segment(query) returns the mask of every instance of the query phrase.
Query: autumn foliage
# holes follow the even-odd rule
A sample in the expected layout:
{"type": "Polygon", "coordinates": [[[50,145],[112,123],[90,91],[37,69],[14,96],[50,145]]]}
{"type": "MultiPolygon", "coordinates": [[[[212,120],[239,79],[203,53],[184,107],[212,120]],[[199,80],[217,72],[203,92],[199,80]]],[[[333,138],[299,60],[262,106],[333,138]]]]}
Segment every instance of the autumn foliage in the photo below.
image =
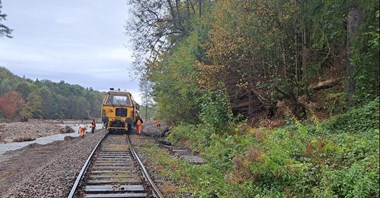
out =
{"type": "Polygon", "coordinates": [[[100,105],[105,93],[94,90],[91,88],[85,88],[78,85],[71,85],[62,81],[58,83],[47,80],[34,80],[18,77],[6,68],[0,66],[0,122],[7,121],[26,121],[30,119],[84,119],[92,117],[95,118],[100,116],[100,105]]]}
{"type": "Polygon", "coordinates": [[[379,1],[345,1],[339,0],[317,1],[233,0],[220,0],[154,1],[130,1],[134,9],[135,21],[128,28],[134,40],[135,50],[139,51],[146,60],[136,59],[140,73],[144,73],[143,80],[150,81],[153,98],[157,103],[159,117],[175,123],[167,140],[181,147],[187,147],[209,161],[204,165],[189,166],[177,163],[177,179],[191,182],[189,193],[196,197],[379,197],[378,183],[379,179],[379,68],[379,1]],[[286,126],[278,129],[269,128],[280,125],[286,126]]]}
{"type": "Polygon", "coordinates": [[[7,120],[14,121],[24,116],[25,112],[25,106],[26,106],[25,102],[22,97],[18,92],[14,91],[10,91],[0,96],[0,110],[4,115],[7,120]]]}
{"type": "MultiPolygon", "coordinates": [[[[198,115],[202,115],[205,105],[204,97],[211,90],[217,93],[222,90],[229,101],[227,107],[231,109],[234,115],[243,115],[254,123],[261,119],[276,119],[285,115],[277,105],[277,101],[283,101],[295,117],[302,120],[311,117],[305,104],[312,103],[317,105],[315,112],[319,118],[325,118],[332,114],[343,112],[347,103],[355,105],[377,98],[379,65],[378,54],[379,45],[378,30],[379,11],[377,2],[372,0],[362,4],[349,1],[304,1],[222,0],[218,1],[204,0],[172,1],[132,1],[131,4],[137,12],[133,13],[136,19],[126,28],[133,38],[135,50],[143,55],[150,51],[150,57],[145,60],[136,59],[139,71],[143,70],[143,80],[150,81],[153,99],[158,103],[161,116],[173,121],[189,121],[197,122],[198,115]],[[352,19],[351,14],[361,19],[358,24],[352,19]],[[300,102],[298,98],[306,98],[306,102],[300,102]]],[[[218,101],[216,97],[211,97],[213,102],[218,101]]]]}

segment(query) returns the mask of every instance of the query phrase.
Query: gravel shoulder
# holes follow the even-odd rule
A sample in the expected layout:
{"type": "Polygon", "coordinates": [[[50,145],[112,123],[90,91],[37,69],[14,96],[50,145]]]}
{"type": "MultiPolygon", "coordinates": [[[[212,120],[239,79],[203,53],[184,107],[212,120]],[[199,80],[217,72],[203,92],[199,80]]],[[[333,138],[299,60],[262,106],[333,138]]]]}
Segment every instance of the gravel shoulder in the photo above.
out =
{"type": "MultiPolygon", "coordinates": [[[[8,152],[0,156],[0,197],[37,197],[67,197],[76,178],[88,156],[95,146],[107,132],[105,129],[98,129],[94,134],[88,133],[84,138],[78,137],[67,137],[62,141],[56,141],[47,145],[32,144],[21,149],[8,152]]],[[[156,145],[155,141],[153,137],[160,137],[166,128],[165,125],[158,129],[153,122],[145,122],[143,129],[144,136],[136,136],[132,130],[133,142],[139,146],[143,146],[156,145]]],[[[148,166],[153,169],[151,170],[152,177],[159,181],[160,188],[164,190],[171,186],[171,191],[164,193],[170,197],[176,197],[176,193],[177,185],[166,179],[160,175],[154,166],[148,166]]],[[[149,165],[149,153],[145,154],[140,152],[139,156],[142,156],[145,164],[149,165]]],[[[59,129],[55,127],[56,131],[52,134],[58,134],[59,129]]],[[[4,133],[4,124],[2,130],[4,133]]],[[[49,130],[54,130],[50,127],[49,130]]],[[[8,131],[7,134],[12,134],[8,131]]],[[[29,132],[34,134],[39,133],[29,132]]],[[[7,128],[5,130],[12,130],[7,128]]]]}
{"type": "Polygon", "coordinates": [[[77,137],[68,137],[63,141],[58,141],[45,145],[33,144],[18,150],[5,153],[0,164],[0,197],[67,197],[76,178],[88,156],[99,140],[106,134],[106,130],[102,129],[97,131],[93,134],[89,133],[83,138],[77,137]]]}

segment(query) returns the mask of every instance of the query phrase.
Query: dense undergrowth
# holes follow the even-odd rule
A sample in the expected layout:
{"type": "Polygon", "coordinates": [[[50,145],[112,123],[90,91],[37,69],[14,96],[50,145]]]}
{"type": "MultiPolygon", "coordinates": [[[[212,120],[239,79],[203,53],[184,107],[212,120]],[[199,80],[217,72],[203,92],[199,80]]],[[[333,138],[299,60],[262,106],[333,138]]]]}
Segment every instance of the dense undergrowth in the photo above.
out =
{"type": "Polygon", "coordinates": [[[228,127],[228,133],[219,133],[208,125],[183,125],[177,126],[169,137],[172,142],[189,147],[195,152],[199,152],[208,162],[202,165],[192,165],[184,163],[177,164],[176,174],[170,174],[173,179],[191,184],[191,192],[198,197],[283,197],[287,196],[296,197],[379,197],[379,97],[364,106],[330,118],[322,122],[314,120],[313,124],[306,124],[296,121],[289,121],[285,127],[276,129],[258,128],[249,128],[243,123],[228,127]]]}

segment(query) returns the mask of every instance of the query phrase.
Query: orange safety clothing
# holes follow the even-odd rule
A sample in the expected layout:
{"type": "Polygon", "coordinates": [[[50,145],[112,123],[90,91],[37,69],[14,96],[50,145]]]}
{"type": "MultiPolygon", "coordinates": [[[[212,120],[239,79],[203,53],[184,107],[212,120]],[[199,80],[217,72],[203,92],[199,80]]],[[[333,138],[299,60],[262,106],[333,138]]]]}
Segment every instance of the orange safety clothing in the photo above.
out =
{"type": "Polygon", "coordinates": [[[142,130],[142,123],[140,119],[138,121],[137,119],[136,126],[136,127],[138,134],[141,134],[142,130]]]}
{"type": "Polygon", "coordinates": [[[161,124],[160,120],[157,120],[156,123],[156,127],[160,127],[161,125],[161,124]]]}
{"type": "Polygon", "coordinates": [[[85,133],[86,129],[86,126],[84,124],[80,124],[79,127],[79,132],[81,137],[83,137],[85,133]]]}

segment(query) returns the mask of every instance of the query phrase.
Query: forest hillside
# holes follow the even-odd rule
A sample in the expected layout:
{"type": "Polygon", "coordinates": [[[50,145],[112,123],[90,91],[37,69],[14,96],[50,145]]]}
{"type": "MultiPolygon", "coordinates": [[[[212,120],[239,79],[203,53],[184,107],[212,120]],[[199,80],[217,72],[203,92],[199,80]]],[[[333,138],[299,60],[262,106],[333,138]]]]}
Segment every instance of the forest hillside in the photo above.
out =
{"type": "Polygon", "coordinates": [[[62,81],[58,83],[47,80],[33,80],[16,76],[4,67],[0,67],[0,121],[25,121],[29,118],[58,119],[78,119],[99,118],[101,105],[104,95],[105,94],[90,88],[85,88],[78,85],[71,85],[62,81]]]}

